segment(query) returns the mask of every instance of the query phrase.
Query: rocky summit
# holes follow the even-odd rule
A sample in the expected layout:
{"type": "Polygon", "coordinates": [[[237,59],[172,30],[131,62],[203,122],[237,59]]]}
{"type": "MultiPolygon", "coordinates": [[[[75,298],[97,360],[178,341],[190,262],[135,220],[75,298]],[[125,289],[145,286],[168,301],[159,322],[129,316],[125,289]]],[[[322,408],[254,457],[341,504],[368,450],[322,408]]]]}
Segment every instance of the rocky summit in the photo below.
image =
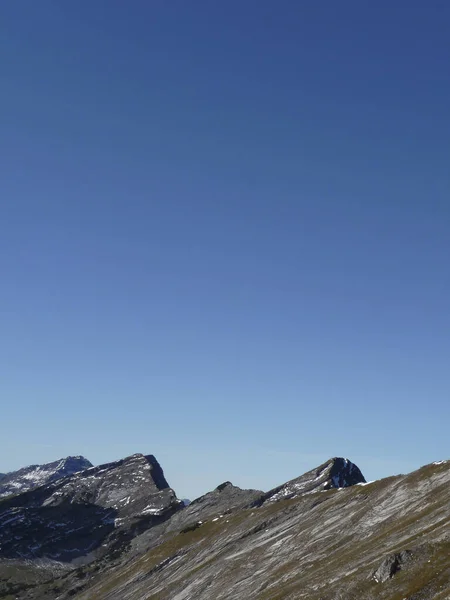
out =
{"type": "Polygon", "coordinates": [[[300,600],[450,600],[450,461],[440,461],[423,467],[408,475],[399,475],[368,483],[357,466],[345,458],[334,458],[296,478],[269,491],[243,490],[226,481],[186,506],[169,486],[154,456],[135,455],[124,460],[93,468],[0,501],[0,598],[12,600],[300,600]]]}
{"type": "Polygon", "coordinates": [[[39,465],[32,465],[10,473],[4,474],[0,474],[0,497],[5,497],[9,495],[21,493],[42,485],[46,484],[88,468],[93,466],[88,460],[82,456],[70,456],[50,463],[39,465]]]}
{"type": "Polygon", "coordinates": [[[0,556],[11,559],[49,559],[60,562],[89,562],[122,544],[124,540],[156,523],[160,523],[173,513],[182,508],[182,504],[167,483],[162,470],[155,457],[137,454],[126,459],[86,470],[15,496],[4,499],[0,504],[0,556]]]}
{"type": "Polygon", "coordinates": [[[366,481],[360,470],[357,466],[347,459],[341,458],[333,458],[325,463],[301,476],[286,483],[268,492],[264,496],[262,501],[276,501],[282,499],[288,499],[319,491],[325,491],[334,488],[345,488],[360,483],[365,483],[366,481]]]}

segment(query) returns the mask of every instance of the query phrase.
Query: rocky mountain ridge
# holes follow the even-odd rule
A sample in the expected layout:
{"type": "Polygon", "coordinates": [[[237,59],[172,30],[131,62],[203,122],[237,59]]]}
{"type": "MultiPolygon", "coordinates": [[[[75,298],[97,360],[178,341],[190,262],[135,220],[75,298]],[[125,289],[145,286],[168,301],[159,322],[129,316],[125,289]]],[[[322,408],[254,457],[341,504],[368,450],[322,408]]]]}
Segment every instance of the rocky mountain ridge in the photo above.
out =
{"type": "Polygon", "coordinates": [[[239,489],[228,481],[186,506],[169,486],[154,456],[135,455],[124,460],[93,468],[0,502],[0,597],[9,600],[94,600],[282,600],[450,600],[450,461],[439,461],[409,474],[367,483],[358,467],[344,458],[333,458],[307,473],[267,492],[239,489]]]}
{"type": "Polygon", "coordinates": [[[0,503],[0,556],[11,559],[30,559],[43,558],[64,562],[78,561],[78,563],[92,560],[111,550],[124,536],[148,527],[153,523],[162,521],[183,507],[166,480],[159,464],[154,457],[137,454],[122,460],[85,470],[14,496],[6,498],[0,503]]]}
{"type": "Polygon", "coordinates": [[[335,488],[342,488],[349,487],[353,485],[367,483],[359,468],[353,463],[345,458],[335,457],[312,470],[271,490],[264,495],[263,502],[269,501],[272,502],[282,499],[292,499],[303,495],[320,491],[326,491],[335,488]]]}
{"type": "Polygon", "coordinates": [[[13,494],[18,494],[57,480],[88,468],[93,467],[92,463],[82,456],[70,456],[50,463],[39,465],[31,465],[9,473],[0,474],[0,498],[13,494]]]}

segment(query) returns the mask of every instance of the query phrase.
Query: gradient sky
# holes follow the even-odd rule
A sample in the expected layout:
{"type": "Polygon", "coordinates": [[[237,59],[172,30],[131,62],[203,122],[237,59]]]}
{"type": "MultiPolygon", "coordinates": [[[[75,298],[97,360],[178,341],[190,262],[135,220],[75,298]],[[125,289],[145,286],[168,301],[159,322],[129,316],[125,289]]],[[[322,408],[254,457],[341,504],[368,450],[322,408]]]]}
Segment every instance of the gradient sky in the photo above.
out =
{"type": "Polygon", "coordinates": [[[137,452],[156,454],[177,494],[193,498],[227,480],[244,487],[268,488],[296,476],[332,456],[346,456],[358,464],[368,480],[411,470],[431,461],[449,458],[450,386],[450,4],[447,0],[395,2],[264,0],[170,0],[95,0],[88,2],[4,0],[0,8],[0,392],[1,409],[0,472],[80,453],[98,465],[137,452]]]}

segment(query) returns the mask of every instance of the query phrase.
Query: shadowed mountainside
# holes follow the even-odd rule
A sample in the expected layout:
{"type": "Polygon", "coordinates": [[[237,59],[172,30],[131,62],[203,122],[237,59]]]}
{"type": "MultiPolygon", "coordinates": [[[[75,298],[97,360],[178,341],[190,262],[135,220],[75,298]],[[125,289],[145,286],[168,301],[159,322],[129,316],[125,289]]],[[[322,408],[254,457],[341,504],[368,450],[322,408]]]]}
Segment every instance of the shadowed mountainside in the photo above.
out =
{"type": "Polygon", "coordinates": [[[162,522],[183,506],[169,486],[159,465],[154,456],[135,455],[126,459],[86,470],[15,496],[10,496],[0,501],[0,557],[12,559],[26,559],[45,558],[61,562],[79,561],[90,561],[104,554],[153,524],[162,522]]]}

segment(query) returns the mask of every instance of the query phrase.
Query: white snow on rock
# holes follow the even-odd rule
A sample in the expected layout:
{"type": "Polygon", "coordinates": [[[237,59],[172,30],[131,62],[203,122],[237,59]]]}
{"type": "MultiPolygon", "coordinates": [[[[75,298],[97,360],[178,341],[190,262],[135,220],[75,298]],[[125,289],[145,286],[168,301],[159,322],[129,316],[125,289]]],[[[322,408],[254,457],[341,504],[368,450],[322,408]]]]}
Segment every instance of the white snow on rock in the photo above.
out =
{"type": "Polygon", "coordinates": [[[81,456],[72,456],[42,465],[32,465],[4,475],[0,481],[0,498],[8,496],[12,494],[22,493],[38,487],[84,470],[92,466],[88,460],[81,456]]]}

